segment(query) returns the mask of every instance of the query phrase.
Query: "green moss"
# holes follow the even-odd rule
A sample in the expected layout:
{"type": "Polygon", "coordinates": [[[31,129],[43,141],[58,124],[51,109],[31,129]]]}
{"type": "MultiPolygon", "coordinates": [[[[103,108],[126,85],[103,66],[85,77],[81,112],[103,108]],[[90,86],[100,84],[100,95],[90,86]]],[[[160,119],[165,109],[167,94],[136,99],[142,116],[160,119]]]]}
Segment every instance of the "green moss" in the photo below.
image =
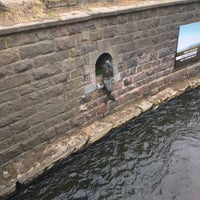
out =
{"type": "Polygon", "coordinates": [[[102,69],[96,69],[96,75],[100,75],[104,72],[103,71],[102,69]]]}

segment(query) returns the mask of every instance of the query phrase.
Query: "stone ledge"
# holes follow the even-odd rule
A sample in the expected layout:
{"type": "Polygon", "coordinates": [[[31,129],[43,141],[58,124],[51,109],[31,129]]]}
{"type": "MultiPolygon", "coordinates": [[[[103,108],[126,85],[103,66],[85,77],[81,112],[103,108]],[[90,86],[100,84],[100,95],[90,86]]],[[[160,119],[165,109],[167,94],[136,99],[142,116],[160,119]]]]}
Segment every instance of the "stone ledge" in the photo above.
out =
{"type": "Polygon", "coordinates": [[[40,29],[49,27],[53,27],[63,25],[76,23],[84,21],[106,17],[110,16],[114,16],[122,14],[127,14],[127,13],[143,11],[156,8],[167,7],[175,5],[188,4],[199,2],[199,0],[169,0],[169,2],[164,2],[160,3],[156,2],[152,2],[154,3],[149,5],[131,6],[125,6],[117,7],[119,6],[114,6],[107,8],[105,7],[95,8],[93,12],[76,11],[60,15],[60,18],[56,19],[49,20],[45,20],[40,22],[32,22],[25,24],[19,24],[11,26],[3,27],[5,26],[0,26],[0,36],[11,34],[19,32],[28,31],[36,29],[40,29]]]}
{"type": "Polygon", "coordinates": [[[0,188],[0,198],[15,191],[16,189],[16,183],[18,182],[21,184],[27,184],[49,169],[50,169],[59,161],[63,160],[71,154],[78,151],[85,147],[88,141],[88,137],[84,132],[79,131],[72,134],[73,135],[68,135],[64,136],[58,140],[50,144],[45,143],[38,148],[32,153],[22,158],[15,162],[9,163],[4,164],[6,165],[1,166],[0,170],[2,178],[5,181],[1,183],[0,188]]]}
{"type": "Polygon", "coordinates": [[[88,144],[90,144],[96,141],[107,134],[113,129],[119,127],[133,119],[137,117],[141,114],[155,107],[157,107],[165,102],[174,98],[180,95],[185,92],[200,86],[200,76],[198,77],[193,78],[186,82],[186,81],[179,83],[174,84],[173,86],[169,87],[153,96],[152,96],[147,99],[142,100],[142,101],[131,104],[123,108],[123,110],[118,111],[113,114],[106,117],[100,121],[97,121],[91,125],[88,126],[82,129],[82,133],[83,131],[89,138],[88,144]]]}

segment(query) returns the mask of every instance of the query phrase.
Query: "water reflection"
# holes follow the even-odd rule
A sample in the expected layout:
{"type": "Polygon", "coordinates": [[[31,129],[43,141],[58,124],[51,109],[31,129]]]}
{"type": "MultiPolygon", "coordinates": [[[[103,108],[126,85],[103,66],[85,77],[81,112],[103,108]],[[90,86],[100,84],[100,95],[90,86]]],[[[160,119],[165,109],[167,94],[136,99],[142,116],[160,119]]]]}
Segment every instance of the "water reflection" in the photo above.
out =
{"type": "Polygon", "coordinates": [[[120,129],[114,131],[103,139],[84,151],[68,159],[57,169],[47,174],[38,182],[33,184],[24,190],[20,194],[13,197],[9,200],[77,200],[103,200],[107,199],[154,200],[200,200],[200,98],[200,88],[199,88],[163,105],[156,110],[149,112],[128,124],[120,129]]]}

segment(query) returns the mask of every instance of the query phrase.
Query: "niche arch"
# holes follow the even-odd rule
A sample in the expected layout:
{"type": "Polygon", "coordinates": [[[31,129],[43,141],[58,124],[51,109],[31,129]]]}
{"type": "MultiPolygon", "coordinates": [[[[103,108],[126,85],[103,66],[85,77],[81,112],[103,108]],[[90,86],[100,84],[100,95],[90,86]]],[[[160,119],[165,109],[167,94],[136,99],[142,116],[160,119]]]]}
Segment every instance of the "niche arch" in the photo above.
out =
{"type": "Polygon", "coordinates": [[[106,60],[109,60],[111,62],[113,61],[112,56],[108,53],[102,53],[97,59],[95,64],[95,68],[96,84],[96,88],[98,89],[102,89],[104,86],[102,82],[102,76],[103,70],[102,66],[105,64],[106,60]]]}
{"type": "Polygon", "coordinates": [[[104,61],[109,60],[111,63],[113,61],[112,56],[108,53],[104,53],[100,55],[97,60],[95,66],[95,72],[96,76],[101,76],[102,74],[102,65],[106,62],[104,61]]]}

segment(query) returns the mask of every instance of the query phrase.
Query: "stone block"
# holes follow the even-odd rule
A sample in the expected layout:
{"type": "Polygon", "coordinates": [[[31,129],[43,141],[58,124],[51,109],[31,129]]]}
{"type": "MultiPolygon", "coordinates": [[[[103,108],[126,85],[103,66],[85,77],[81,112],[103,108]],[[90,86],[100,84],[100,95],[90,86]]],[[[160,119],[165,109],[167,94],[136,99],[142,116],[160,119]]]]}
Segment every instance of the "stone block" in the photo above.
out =
{"type": "Polygon", "coordinates": [[[41,145],[41,141],[40,136],[37,136],[30,138],[26,141],[22,143],[21,144],[21,148],[24,150],[22,151],[27,151],[36,147],[39,145],[41,145]]]}
{"type": "Polygon", "coordinates": [[[10,36],[4,39],[8,47],[17,47],[23,45],[34,43],[39,41],[39,39],[35,33],[30,32],[28,33],[21,33],[10,36]]]}
{"type": "Polygon", "coordinates": [[[0,153],[0,166],[4,163],[3,154],[0,153]]]}
{"type": "Polygon", "coordinates": [[[128,22],[128,17],[130,16],[126,15],[121,15],[117,16],[117,17],[116,21],[117,19],[117,24],[123,24],[127,22],[128,22]]]}
{"type": "Polygon", "coordinates": [[[0,40],[0,50],[5,49],[6,48],[4,39],[2,37],[0,40]]]}
{"type": "Polygon", "coordinates": [[[0,93],[0,104],[5,103],[3,102],[10,101],[16,99],[19,95],[18,91],[16,89],[13,89],[0,93]]]}
{"type": "Polygon", "coordinates": [[[0,131],[0,141],[2,141],[12,136],[12,134],[10,128],[11,127],[3,127],[5,128],[1,128],[0,131]]]}
{"type": "Polygon", "coordinates": [[[48,54],[54,51],[54,48],[53,41],[43,41],[45,42],[40,42],[33,44],[20,47],[19,48],[19,53],[22,59],[31,58],[33,58],[37,56],[48,54]]]}
{"type": "Polygon", "coordinates": [[[29,128],[28,121],[27,119],[23,119],[23,120],[17,122],[11,125],[10,124],[10,129],[13,134],[17,134],[24,131],[25,130],[29,128]]]}
{"type": "Polygon", "coordinates": [[[15,88],[15,87],[20,86],[24,84],[27,84],[31,82],[31,75],[28,73],[20,73],[22,74],[18,74],[14,76],[6,78],[4,81],[4,79],[0,80],[0,91],[2,91],[15,88]]]}
{"type": "Polygon", "coordinates": [[[14,74],[13,68],[13,64],[9,64],[11,65],[8,65],[0,67],[0,79],[1,79],[5,78],[14,74]]]}
{"type": "Polygon", "coordinates": [[[56,27],[50,28],[48,32],[49,32],[49,36],[54,37],[52,38],[56,38],[66,36],[68,35],[66,26],[61,26],[63,27],[58,27],[60,28],[56,27]]]}
{"type": "Polygon", "coordinates": [[[100,31],[96,31],[98,32],[91,32],[90,35],[90,40],[93,41],[97,41],[102,39],[102,32],[100,31]]]}
{"type": "Polygon", "coordinates": [[[75,23],[77,24],[71,24],[70,26],[66,27],[68,35],[72,35],[80,33],[82,33],[83,28],[83,24],[79,23],[81,24],[75,23]]]}
{"type": "Polygon", "coordinates": [[[17,121],[21,119],[23,119],[23,113],[21,112],[14,112],[16,113],[12,113],[5,117],[1,118],[0,119],[0,128],[6,127],[7,126],[11,124],[16,122],[17,121]]]}
{"type": "Polygon", "coordinates": [[[85,88],[85,94],[87,94],[92,92],[96,90],[96,84],[89,84],[91,85],[87,85],[85,88]]]}
{"type": "Polygon", "coordinates": [[[25,130],[25,131],[20,132],[16,134],[13,136],[13,141],[14,139],[15,144],[18,144],[23,142],[29,139],[30,137],[30,131],[29,130],[25,130]]]}
{"type": "Polygon", "coordinates": [[[11,147],[16,145],[16,142],[14,136],[6,136],[8,137],[4,140],[0,141],[0,152],[2,152],[10,148],[11,148],[11,147]]]}
{"type": "Polygon", "coordinates": [[[103,38],[105,39],[109,38],[113,38],[114,37],[116,33],[115,26],[110,26],[112,27],[105,27],[103,30],[103,38]]]}
{"type": "Polygon", "coordinates": [[[15,158],[18,157],[21,153],[22,155],[23,149],[21,148],[22,147],[18,145],[13,147],[9,149],[7,149],[7,150],[3,152],[4,162],[5,163],[13,159],[17,159],[15,158]]]}
{"type": "Polygon", "coordinates": [[[113,125],[112,123],[102,122],[96,122],[94,123],[90,126],[83,128],[82,130],[89,138],[89,143],[93,143],[98,140],[104,136],[112,129],[113,125]]]}
{"type": "MultiPolygon", "coordinates": [[[[44,55],[40,56],[38,56],[32,59],[33,61],[33,67],[35,68],[47,65],[48,63],[48,56],[44,55]]],[[[51,53],[50,56],[52,56],[51,53]]]]}
{"type": "Polygon", "coordinates": [[[56,131],[57,135],[66,135],[66,133],[68,133],[72,130],[73,126],[72,128],[72,123],[71,119],[69,120],[68,120],[62,123],[63,124],[56,125],[56,131]]]}
{"type": "Polygon", "coordinates": [[[59,61],[66,61],[66,59],[69,59],[71,57],[70,52],[70,50],[62,50],[64,51],[59,51],[54,53],[48,54],[47,57],[48,64],[50,64],[50,65],[58,62],[59,61]]]}
{"type": "Polygon", "coordinates": [[[126,107],[122,110],[105,118],[105,121],[113,124],[113,128],[116,128],[123,125],[125,123],[126,123],[135,117],[136,117],[141,114],[141,110],[137,108],[134,106],[130,107],[126,108],[126,107]]]}
{"type": "Polygon", "coordinates": [[[32,127],[33,126],[37,124],[42,123],[47,119],[46,113],[44,111],[40,111],[42,112],[39,112],[28,118],[28,126],[32,127]]]}
{"type": "Polygon", "coordinates": [[[1,118],[8,115],[13,112],[13,110],[12,106],[10,102],[5,102],[7,103],[0,104],[0,118],[1,118]]]}
{"type": "Polygon", "coordinates": [[[76,40],[75,36],[71,36],[67,37],[64,37],[56,39],[55,38],[55,43],[56,49],[57,51],[68,50],[74,47],[75,47],[76,41],[74,40],[76,40]]]}
{"type": "Polygon", "coordinates": [[[32,70],[32,75],[34,80],[46,79],[44,78],[46,78],[54,75],[61,72],[61,67],[59,63],[57,63],[57,64],[45,66],[32,70]]]}
{"type": "Polygon", "coordinates": [[[12,50],[8,49],[10,50],[1,50],[0,53],[0,67],[7,65],[11,63],[13,63],[19,60],[19,54],[18,56],[17,51],[10,49],[12,50]]]}
{"type": "Polygon", "coordinates": [[[21,61],[14,65],[14,69],[16,73],[20,73],[31,69],[33,65],[32,60],[30,59],[25,60],[21,61]]]}
{"type": "Polygon", "coordinates": [[[144,100],[137,105],[138,107],[139,108],[140,108],[142,112],[146,112],[147,111],[153,107],[153,103],[147,100],[144,100]]]}

